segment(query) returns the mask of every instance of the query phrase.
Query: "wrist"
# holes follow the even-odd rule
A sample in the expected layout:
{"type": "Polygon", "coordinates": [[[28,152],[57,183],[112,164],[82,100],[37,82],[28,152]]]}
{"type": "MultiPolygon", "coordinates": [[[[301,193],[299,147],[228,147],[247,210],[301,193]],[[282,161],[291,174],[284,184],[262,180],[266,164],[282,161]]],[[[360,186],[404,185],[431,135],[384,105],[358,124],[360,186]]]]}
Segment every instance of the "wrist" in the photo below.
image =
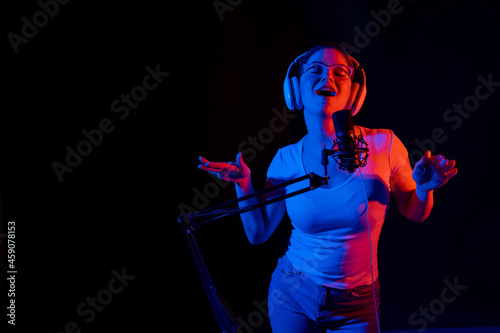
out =
{"type": "Polygon", "coordinates": [[[247,176],[247,177],[239,179],[234,181],[235,185],[239,187],[243,190],[244,190],[248,189],[251,184],[251,180],[250,176],[247,176]]]}
{"type": "Polygon", "coordinates": [[[415,192],[418,198],[422,201],[426,201],[428,198],[433,192],[433,190],[426,190],[422,188],[423,187],[417,185],[416,188],[415,192]]]}

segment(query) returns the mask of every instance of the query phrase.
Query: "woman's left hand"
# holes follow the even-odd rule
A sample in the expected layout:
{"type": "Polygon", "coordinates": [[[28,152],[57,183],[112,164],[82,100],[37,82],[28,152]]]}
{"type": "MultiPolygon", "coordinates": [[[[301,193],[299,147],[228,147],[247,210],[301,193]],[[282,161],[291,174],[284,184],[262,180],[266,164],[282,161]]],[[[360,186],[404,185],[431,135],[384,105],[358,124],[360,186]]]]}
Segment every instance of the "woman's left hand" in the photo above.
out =
{"type": "Polygon", "coordinates": [[[457,170],[455,167],[455,160],[450,161],[446,159],[441,155],[431,156],[430,151],[427,151],[421,159],[415,164],[412,176],[418,188],[423,191],[428,192],[437,188],[443,185],[451,178],[457,174],[457,170]]]}

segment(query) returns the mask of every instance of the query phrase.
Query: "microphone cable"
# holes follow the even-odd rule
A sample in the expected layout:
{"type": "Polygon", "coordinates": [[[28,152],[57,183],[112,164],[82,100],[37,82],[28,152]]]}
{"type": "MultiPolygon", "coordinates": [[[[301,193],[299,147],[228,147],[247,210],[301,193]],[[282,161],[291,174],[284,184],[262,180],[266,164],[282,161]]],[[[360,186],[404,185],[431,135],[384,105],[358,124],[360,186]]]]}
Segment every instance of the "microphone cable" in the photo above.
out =
{"type": "Polygon", "coordinates": [[[361,170],[361,168],[359,168],[359,172],[363,185],[365,194],[366,202],[366,212],[367,216],[366,218],[368,229],[369,247],[370,265],[370,269],[372,284],[372,293],[375,311],[378,332],[381,333],[379,319],[378,310],[374,289],[374,280],[372,264],[372,248],[371,233],[369,219],[369,201],[366,187],[363,176],[361,170]]]}

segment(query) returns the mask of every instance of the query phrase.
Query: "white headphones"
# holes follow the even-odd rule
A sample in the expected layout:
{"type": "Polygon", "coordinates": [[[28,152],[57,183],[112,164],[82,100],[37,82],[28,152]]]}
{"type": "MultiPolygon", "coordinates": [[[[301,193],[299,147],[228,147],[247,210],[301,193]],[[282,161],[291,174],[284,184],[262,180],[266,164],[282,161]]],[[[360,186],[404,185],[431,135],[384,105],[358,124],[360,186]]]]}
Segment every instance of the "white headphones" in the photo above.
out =
{"type": "MultiPolygon", "coordinates": [[[[353,81],[351,90],[351,94],[347,104],[349,110],[350,109],[353,116],[358,113],[366,97],[366,79],[364,70],[360,67],[359,62],[349,55],[347,55],[354,68],[358,75],[353,75],[353,81]],[[357,81],[354,80],[357,76],[357,81]]],[[[296,75],[290,76],[290,74],[298,64],[298,60],[306,55],[308,51],[295,59],[290,65],[287,72],[283,87],[285,100],[287,107],[291,110],[303,110],[303,104],[300,94],[300,90],[298,78],[296,75]]]]}

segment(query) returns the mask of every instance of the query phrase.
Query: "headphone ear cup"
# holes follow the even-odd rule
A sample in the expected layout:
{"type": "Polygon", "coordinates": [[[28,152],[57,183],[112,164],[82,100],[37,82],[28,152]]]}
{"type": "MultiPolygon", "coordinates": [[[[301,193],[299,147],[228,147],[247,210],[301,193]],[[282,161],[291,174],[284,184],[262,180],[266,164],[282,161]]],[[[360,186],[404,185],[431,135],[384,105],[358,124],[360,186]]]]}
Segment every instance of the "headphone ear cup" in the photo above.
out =
{"type": "Polygon", "coordinates": [[[287,75],[284,81],[283,89],[284,93],[285,102],[288,109],[293,110],[295,109],[295,105],[293,95],[292,88],[292,84],[290,80],[287,75]]]}
{"type": "Polygon", "coordinates": [[[358,90],[357,95],[353,105],[352,106],[351,112],[352,116],[353,116],[358,113],[360,109],[364,102],[366,95],[367,91],[366,86],[366,79],[364,70],[361,67],[359,70],[361,78],[361,85],[356,83],[356,85],[360,88],[356,89],[358,90]]]}
{"type": "Polygon", "coordinates": [[[300,95],[299,82],[297,76],[295,76],[295,71],[298,64],[299,59],[307,54],[307,52],[297,57],[289,66],[287,72],[283,87],[285,102],[287,106],[290,110],[303,110],[303,104],[300,95]]]}
{"type": "Polygon", "coordinates": [[[303,109],[303,105],[300,93],[300,87],[298,79],[295,75],[291,79],[291,84],[293,93],[294,101],[294,105],[296,110],[301,110],[303,109]]]}
{"type": "Polygon", "coordinates": [[[351,110],[351,113],[353,113],[352,111],[354,107],[354,105],[358,96],[359,91],[360,87],[359,83],[355,82],[353,82],[351,86],[351,90],[350,95],[348,99],[344,108],[344,109],[351,110]]]}

